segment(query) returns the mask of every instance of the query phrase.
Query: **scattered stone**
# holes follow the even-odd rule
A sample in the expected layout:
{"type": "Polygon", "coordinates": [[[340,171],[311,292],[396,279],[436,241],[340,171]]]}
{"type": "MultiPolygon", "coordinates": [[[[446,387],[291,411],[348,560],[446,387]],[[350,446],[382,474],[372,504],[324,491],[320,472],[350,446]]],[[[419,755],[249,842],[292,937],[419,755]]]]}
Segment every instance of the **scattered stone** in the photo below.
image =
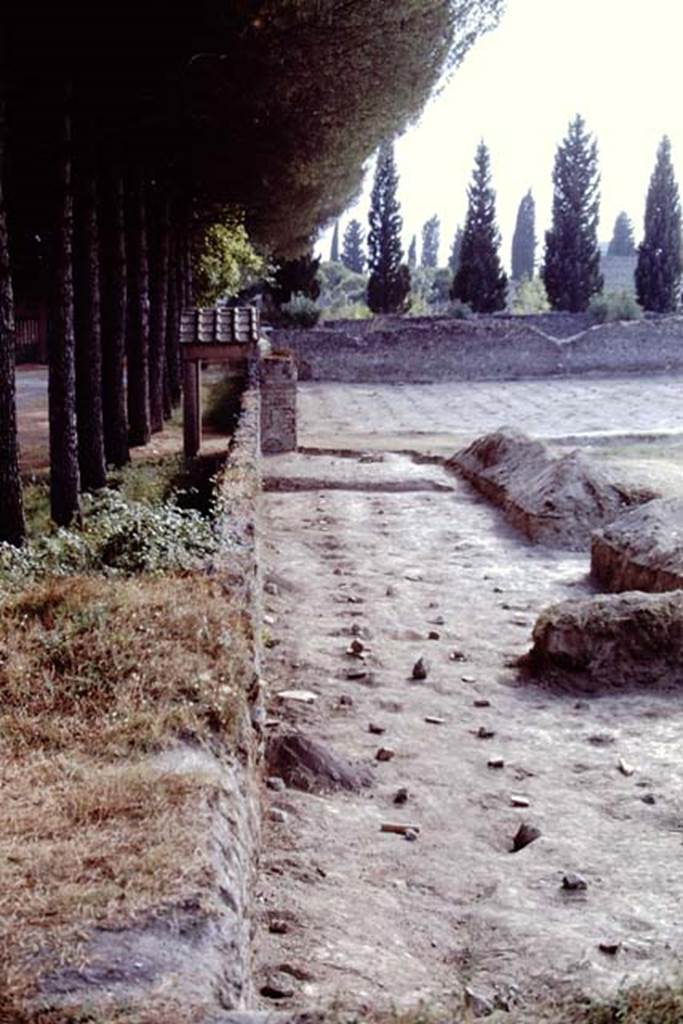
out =
{"type": "Polygon", "coordinates": [[[340,706],[345,707],[352,707],[354,702],[352,696],[345,694],[339,696],[338,702],[340,706]]]}
{"type": "Polygon", "coordinates": [[[580,873],[568,873],[563,876],[562,883],[562,889],[569,891],[584,891],[588,889],[588,884],[585,878],[580,873]]]}
{"type": "Polygon", "coordinates": [[[598,949],[603,953],[612,956],[617,954],[621,948],[621,942],[600,942],[598,945],[598,949]]]}
{"type": "Polygon", "coordinates": [[[385,591],[385,596],[390,597],[396,596],[396,588],[392,585],[388,585],[385,591]]]}
{"type": "Polygon", "coordinates": [[[290,731],[269,737],[266,748],[266,761],[268,774],[281,776],[289,788],[310,792],[337,790],[357,791],[374,783],[374,774],[368,767],[355,765],[326,747],[295,731],[290,731]]]}
{"type": "Polygon", "coordinates": [[[461,681],[470,684],[472,684],[476,682],[476,678],[470,675],[462,675],[461,677],[461,681]]]}
{"type": "Polygon", "coordinates": [[[629,777],[633,775],[636,771],[635,767],[630,764],[622,758],[620,758],[617,766],[619,771],[625,776],[629,777]]]}
{"type": "Polygon", "coordinates": [[[418,573],[405,573],[403,578],[408,581],[415,582],[419,582],[423,581],[423,576],[418,573]]]}
{"type": "Polygon", "coordinates": [[[393,700],[380,700],[379,706],[382,710],[393,713],[400,713],[404,711],[404,704],[401,702],[393,700]]]}
{"type": "Polygon", "coordinates": [[[307,704],[314,704],[317,699],[318,695],[312,692],[307,690],[292,689],[288,690],[279,691],[276,695],[279,699],[284,700],[307,704]]]}
{"type": "Polygon", "coordinates": [[[428,724],[441,725],[445,724],[446,720],[444,718],[436,716],[425,716],[424,722],[428,724]]]}
{"type": "Polygon", "coordinates": [[[288,978],[278,972],[270,976],[268,980],[260,989],[260,994],[266,998],[277,1000],[289,998],[294,995],[294,990],[288,978]]]}
{"type": "Polygon", "coordinates": [[[496,731],[489,727],[485,726],[480,726],[476,734],[477,738],[484,739],[490,739],[496,736],[496,731]]]}
{"type": "Polygon", "coordinates": [[[510,798],[511,806],[519,808],[527,808],[530,806],[530,802],[528,798],[524,796],[517,794],[512,794],[510,798]]]}
{"type": "Polygon", "coordinates": [[[445,619],[443,615],[440,614],[432,619],[428,620],[429,624],[433,625],[442,626],[445,624],[445,619]]]}
{"type": "Polygon", "coordinates": [[[275,616],[268,614],[263,614],[263,622],[267,625],[273,625],[277,622],[275,616]]]}
{"type": "Polygon", "coordinates": [[[466,655],[460,650],[456,648],[452,650],[449,654],[449,660],[454,661],[466,661],[466,655]]]}
{"type": "Polygon", "coordinates": [[[518,852],[538,839],[541,835],[541,831],[537,827],[522,823],[519,827],[513,839],[513,844],[511,852],[518,852]]]}
{"type": "Polygon", "coordinates": [[[360,658],[364,657],[365,646],[361,640],[354,638],[351,642],[346,650],[348,656],[360,658]]]}
{"type": "Polygon", "coordinates": [[[417,841],[419,834],[415,829],[411,828],[407,829],[404,835],[405,840],[410,841],[417,841]]]}
{"type": "Polygon", "coordinates": [[[481,993],[467,986],[464,991],[465,999],[465,1004],[475,1018],[481,1018],[491,1015],[495,1009],[495,1005],[493,1001],[481,993]]]}
{"type": "Polygon", "coordinates": [[[593,734],[587,738],[587,742],[588,742],[595,746],[603,746],[612,744],[616,741],[613,735],[605,733],[593,734]]]}
{"type": "MultiPolygon", "coordinates": [[[[291,976],[300,981],[312,981],[313,979],[311,972],[304,967],[288,963],[283,963],[278,966],[278,970],[287,975],[291,976]]],[[[323,877],[326,877],[324,872],[322,872],[323,877]]]]}
{"type": "Polygon", "coordinates": [[[346,679],[352,681],[358,681],[363,680],[367,678],[369,674],[367,670],[355,668],[356,669],[350,669],[346,671],[345,676],[346,679]]]}
{"type": "Polygon", "coordinates": [[[384,833],[389,833],[403,835],[410,831],[416,834],[416,835],[420,833],[420,826],[415,824],[393,823],[383,823],[381,826],[380,831],[384,833]]]}
{"type": "Polygon", "coordinates": [[[269,932],[273,934],[287,934],[289,930],[289,925],[287,921],[283,919],[272,919],[269,925],[269,932]]]}
{"type": "Polygon", "coordinates": [[[386,729],[384,726],[370,722],[368,726],[369,733],[377,735],[381,735],[385,733],[386,729]]]}
{"type": "Polygon", "coordinates": [[[385,747],[380,747],[377,751],[375,757],[377,761],[382,762],[387,762],[393,759],[395,755],[395,750],[391,748],[385,747]]]}
{"type": "Polygon", "coordinates": [[[642,802],[648,805],[652,805],[656,804],[656,797],[652,794],[646,794],[641,797],[642,802]]]}
{"type": "Polygon", "coordinates": [[[271,581],[267,581],[264,585],[264,591],[269,594],[273,596],[278,596],[279,592],[279,589],[275,583],[271,581]]]}
{"type": "Polygon", "coordinates": [[[408,789],[405,787],[400,787],[394,795],[393,802],[396,805],[402,805],[406,803],[409,797],[408,789]]]}
{"type": "Polygon", "coordinates": [[[500,594],[504,592],[502,588],[498,586],[494,586],[492,589],[492,593],[500,594]]]}
{"type": "Polygon", "coordinates": [[[417,680],[424,680],[428,677],[429,671],[429,664],[426,658],[422,654],[415,663],[412,669],[412,679],[417,680]]]}
{"type": "Polygon", "coordinates": [[[473,701],[473,706],[479,708],[483,708],[490,707],[491,703],[488,699],[484,698],[478,698],[473,701]]]}
{"type": "Polygon", "coordinates": [[[286,784],[282,778],[278,776],[269,776],[266,781],[267,788],[276,792],[281,792],[286,790],[286,784]]]}
{"type": "Polygon", "coordinates": [[[352,636],[358,636],[362,635],[363,627],[358,623],[353,623],[350,628],[350,632],[352,636]]]}
{"type": "Polygon", "coordinates": [[[288,820],[288,816],[286,812],[279,808],[271,808],[269,816],[271,821],[275,823],[282,824],[287,824],[288,820]]]}
{"type": "Polygon", "coordinates": [[[493,757],[488,760],[487,765],[490,769],[503,769],[505,765],[504,759],[501,757],[493,757]]]}
{"type": "Polygon", "coordinates": [[[430,630],[428,634],[427,639],[429,640],[433,640],[437,641],[440,640],[440,633],[434,630],[430,630]]]}

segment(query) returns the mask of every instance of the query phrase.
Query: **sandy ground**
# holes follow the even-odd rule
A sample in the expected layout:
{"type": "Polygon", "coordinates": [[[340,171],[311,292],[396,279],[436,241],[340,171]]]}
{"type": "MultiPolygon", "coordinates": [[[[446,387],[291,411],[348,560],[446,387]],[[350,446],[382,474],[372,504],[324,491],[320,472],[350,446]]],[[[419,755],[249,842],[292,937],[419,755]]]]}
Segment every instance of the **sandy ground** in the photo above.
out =
{"type": "MultiPolygon", "coordinates": [[[[264,671],[271,693],[292,685],[318,694],[312,707],[272,699],[270,712],[353,760],[372,765],[376,786],[356,796],[268,792],[269,805],[286,819],[269,821],[259,894],[258,979],[262,985],[283,966],[293,995],[283,1003],[302,1006],[339,1000],[354,1007],[451,1003],[468,986],[499,1006],[530,1005],[538,995],[567,990],[607,992],[625,982],[674,974],[683,951],[683,876],[679,869],[683,828],[681,736],[683,705],[675,695],[647,693],[579,698],[520,683],[511,662],[530,646],[530,633],[537,611],[554,600],[589,593],[588,558],[530,546],[462,482],[437,466],[394,453],[375,463],[362,456],[300,455],[268,458],[264,557],[271,650],[264,671]],[[359,664],[345,653],[354,627],[368,647],[365,681],[346,677],[359,664]],[[512,839],[522,821],[542,830],[540,839],[512,854],[512,839]],[[421,832],[415,842],[379,831],[383,822],[417,824],[421,832]],[[421,653],[432,663],[427,680],[414,682],[410,670],[421,653]],[[567,872],[581,873],[588,889],[566,892],[561,882],[567,872]],[[380,745],[396,751],[388,763],[374,760],[380,745]],[[408,787],[408,802],[397,808],[392,799],[400,787],[408,787]],[[620,757],[637,769],[628,777],[618,770],[620,757]],[[380,736],[369,732],[370,722],[387,730],[380,736]],[[601,951],[600,944],[619,946],[616,954],[601,951]],[[480,739],[480,726],[495,735],[480,739]],[[487,766],[499,756],[504,768],[487,766]]],[[[373,399],[358,407],[358,392],[352,388],[345,403],[337,385],[310,385],[302,391],[303,445],[307,448],[371,448],[370,437],[400,437],[400,448],[427,451],[406,410],[412,430],[398,431],[400,388],[387,392],[393,412],[373,399]]],[[[668,419],[655,408],[641,415],[636,430],[658,434],[683,429],[678,405],[668,419]]],[[[605,402],[585,431],[627,435],[639,415],[610,423],[605,402]]],[[[556,405],[545,436],[563,436],[557,425],[562,416],[575,433],[584,424],[556,405]]]]}

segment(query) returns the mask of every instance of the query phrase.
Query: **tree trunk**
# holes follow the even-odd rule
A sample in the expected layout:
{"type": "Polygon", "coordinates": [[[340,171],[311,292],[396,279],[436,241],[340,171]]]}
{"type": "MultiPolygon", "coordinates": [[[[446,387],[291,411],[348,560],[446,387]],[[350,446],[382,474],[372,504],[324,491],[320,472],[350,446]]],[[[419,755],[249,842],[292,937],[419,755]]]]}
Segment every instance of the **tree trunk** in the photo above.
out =
{"type": "Polygon", "coordinates": [[[118,467],[125,465],[129,460],[125,370],[126,340],[126,266],[123,182],[120,172],[107,170],[101,174],[100,201],[100,243],[102,376],[103,422],[106,462],[118,467]]]}
{"type": "Polygon", "coordinates": [[[73,301],[72,240],[73,204],[71,186],[71,145],[70,90],[65,89],[56,157],[50,272],[51,283],[48,314],[49,410],[50,444],[50,492],[52,517],[57,525],[68,526],[79,513],[79,474],[76,417],[75,352],[73,301]]]}
{"type": "Polygon", "coordinates": [[[166,418],[170,417],[172,409],[180,404],[181,392],[181,373],[179,343],[180,313],[181,308],[180,295],[180,270],[178,258],[179,254],[178,233],[174,232],[171,238],[169,261],[168,286],[169,292],[166,329],[166,366],[164,400],[166,418]]]}
{"type": "Polygon", "coordinates": [[[24,542],[25,532],[21,484],[19,473],[16,410],[15,351],[14,306],[9,254],[7,220],[2,186],[5,139],[5,112],[4,101],[0,98],[0,541],[19,546],[24,542]]]}
{"type": "Polygon", "coordinates": [[[149,391],[149,290],[144,178],[141,168],[137,168],[131,173],[126,198],[126,243],[127,265],[127,307],[126,330],[128,419],[129,425],[129,442],[131,446],[142,446],[149,442],[151,435],[149,391]]]}
{"type": "Polygon", "coordinates": [[[164,383],[166,360],[166,330],[167,324],[170,223],[167,191],[162,183],[157,188],[157,194],[150,195],[149,268],[150,307],[149,338],[149,380],[151,427],[153,433],[163,430],[164,412],[164,383]]]}
{"type": "Polygon", "coordinates": [[[102,388],[102,359],[100,325],[100,296],[97,206],[94,172],[89,164],[76,163],[74,246],[74,320],[76,351],[76,391],[79,464],[82,489],[94,490],[106,486],[106,472],[103,429],[102,388]]]}

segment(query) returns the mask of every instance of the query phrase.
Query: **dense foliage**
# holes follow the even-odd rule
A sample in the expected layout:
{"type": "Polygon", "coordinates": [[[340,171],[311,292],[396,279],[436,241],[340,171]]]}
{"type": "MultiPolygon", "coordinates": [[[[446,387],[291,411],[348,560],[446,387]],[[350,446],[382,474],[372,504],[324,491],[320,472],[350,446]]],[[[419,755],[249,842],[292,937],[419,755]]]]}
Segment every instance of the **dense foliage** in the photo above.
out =
{"type": "Polygon", "coordinates": [[[554,187],[551,229],[546,233],[544,263],[541,272],[552,308],[572,312],[582,312],[587,309],[591,296],[601,290],[603,281],[600,272],[600,256],[597,238],[597,229],[599,214],[599,176],[597,158],[597,144],[587,131],[583,118],[578,114],[570,124],[566,136],[558,148],[554,163],[553,180],[554,187]]]}
{"type": "Polygon", "coordinates": [[[448,266],[453,276],[459,268],[463,237],[463,228],[458,224],[453,240],[449,256],[448,266]]]}
{"type": "Polygon", "coordinates": [[[427,268],[436,268],[438,264],[440,241],[440,223],[438,215],[435,215],[425,222],[422,229],[422,240],[421,263],[422,267],[427,268]]]}
{"type": "Polygon", "coordinates": [[[256,253],[249,241],[244,225],[237,219],[232,218],[222,222],[208,225],[196,235],[194,249],[194,279],[195,299],[199,305],[212,305],[217,299],[235,296],[238,292],[251,284],[265,269],[264,259],[256,253]]]}
{"type": "Polygon", "coordinates": [[[454,277],[450,296],[465,303],[475,312],[494,312],[505,308],[507,279],[500,262],[499,253],[500,237],[496,222],[495,193],[492,187],[489,151],[482,140],[477,149],[472,181],[468,191],[469,202],[460,255],[460,262],[454,277]]]}
{"type": "Polygon", "coordinates": [[[535,264],[536,237],[535,232],[535,202],[530,189],[521,200],[518,210],[512,243],[511,262],[511,273],[512,279],[517,281],[525,276],[530,279],[533,277],[535,264]]]}
{"type": "Polygon", "coordinates": [[[349,223],[344,233],[341,261],[348,269],[358,274],[362,274],[365,268],[364,239],[362,228],[360,222],[356,219],[352,219],[349,223]]]}
{"type": "Polygon", "coordinates": [[[681,277],[683,268],[681,250],[681,211],[678,186],[675,177],[671,159],[671,148],[669,139],[665,136],[659,145],[655,167],[650,182],[646,203],[643,240],[639,247],[635,278],[637,297],[644,309],[657,312],[672,312],[678,307],[681,277]]]}
{"type": "Polygon", "coordinates": [[[410,282],[410,269],[403,263],[402,236],[402,220],[397,196],[398,178],[395,162],[393,143],[383,143],[378,153],[369,216],[368,251],[369,255],[368,264],[369,276],[367,294],[367,303],[371,310],[378,313],[398,313],[406,311],[409,304],[410,282]]]}

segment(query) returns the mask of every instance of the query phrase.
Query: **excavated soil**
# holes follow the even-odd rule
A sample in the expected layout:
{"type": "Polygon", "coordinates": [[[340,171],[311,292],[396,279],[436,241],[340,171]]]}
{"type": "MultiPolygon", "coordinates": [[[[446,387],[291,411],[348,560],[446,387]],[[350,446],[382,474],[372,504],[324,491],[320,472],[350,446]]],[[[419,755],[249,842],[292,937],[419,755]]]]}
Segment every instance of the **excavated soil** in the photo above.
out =
{"type": "Polygon", "coordinates": [[[375,785],[357,792],[309,793],[275,787],[267,790],[266,839],[257,904],[256,983],[264,1007],[324,1007],[336,1000],[354,1007],[450,1006],[468,987],[484,1000],[483,1007],[532,1007],[537,997],[567,990],[606,993],[626,982],[673,975],[683,952],[683,875],[678,868],[683,837],[681,733],[683,701],[674,694],[637,692],[578,698],[522,681],[513,665],[529,648],[535,616],[550,603],[590,595],[589,555],[530,545],[468,486],[437,465],[417,465],[407,456],[387,455],[384,460],[301,455],[265,459],[265,476],[277,484],[265,497],[266,643],[269,649],[264,671],[271,695],[267,729],[272,736],[294,729],[373,773],[375,785]],[[512,854],[513,840],[522,823],[541,832],[536,840],[512,854]],[[274,696],[283,689],[310,691],[314,703],[274,696]],[[563,876],[580,872],[588,888],[563,889],[563,876]],[[417,839],[380,829],[386,825],[415,826],[417,839]],[[421,655],[429,665],[426,680],[413,679],[413,667],[421,655]],[[635,768],[628,777],[619,769],[620,759],[635,768]]]}

